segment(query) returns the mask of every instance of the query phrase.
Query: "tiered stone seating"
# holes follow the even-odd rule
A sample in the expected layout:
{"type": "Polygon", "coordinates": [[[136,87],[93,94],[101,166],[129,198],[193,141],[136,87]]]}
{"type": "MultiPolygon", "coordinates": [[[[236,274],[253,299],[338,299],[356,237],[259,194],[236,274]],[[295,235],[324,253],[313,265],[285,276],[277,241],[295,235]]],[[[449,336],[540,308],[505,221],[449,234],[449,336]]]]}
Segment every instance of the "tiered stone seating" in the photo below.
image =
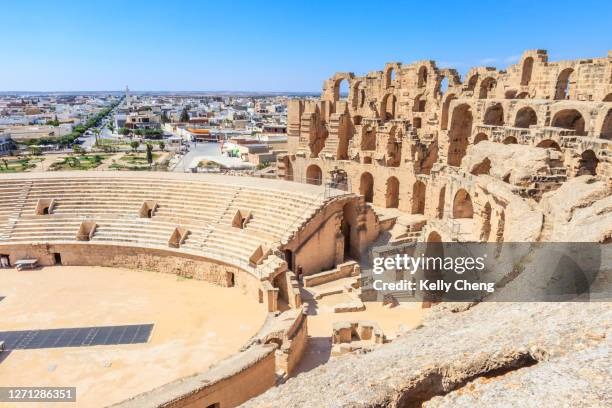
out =
{"type": "Polygon", "coordinates": [[[91,243],[104,243],[169,249],[169,238],[177,227],[190,231],[184,242],[174,250],[197,254],[243,266],[249,264],[249,260],[258,248],[275,248],[281,240],[290,236],[324,204],[323,195],[270,189],[227,183],[170,178],[132,177],[54,177],[38,177],[10,180],[0,186],[0,243],[74,242],[83,220],[92,220],[96,227],[89,238],[91,243]],[[231,225],[238,211],[249,213],[249,217],[242,229],[231,225]],[[36,215],[37,204],[51,201],[55,202],[46,215],[36,215]],[[144,202],[155,204],[151,217],[142,218],[144,202]]]}

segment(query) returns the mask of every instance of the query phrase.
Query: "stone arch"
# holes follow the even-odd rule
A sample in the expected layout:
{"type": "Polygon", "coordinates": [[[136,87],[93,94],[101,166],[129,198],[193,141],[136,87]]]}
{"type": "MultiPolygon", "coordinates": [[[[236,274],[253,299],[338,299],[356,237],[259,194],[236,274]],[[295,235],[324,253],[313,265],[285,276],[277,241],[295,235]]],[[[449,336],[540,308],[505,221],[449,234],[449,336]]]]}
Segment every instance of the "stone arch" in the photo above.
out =
{"type": "Polygon", "coordinates": [[[491,77],[486,77],[481,83],[479,93],[479,99],[486,99],[492,96],[492,92],[494,89],[496,85],[496,81],[495,79],[491,77]]]}
{"type": "Polygon", "coordinates": [[[467,90],[470,91],[474,91],[476,87],[479,77],[478,73],[476,73],[472,75],[467,82],[467,90]]]}
{"type": "Polygon", "coordinates": [[[502,143],[507,145],[510,144],[518,144],[518,141],[516,137],[512,136],[507,136],[502,142],[502,143]]]}
{"type": "Polygon", "coordinates": [[[387,179],[386,188],[386,208],[398,208],[399,204],[399,181],[396,177],[392,176],[387,179]]]}
{"type": "Polygon", "coordinates": [[[574,68],[566,68],[560,72],[557,78],[555,89],[555,95],[554,100],[560,100],[569,99],[572,93],[573,88],[575,84],[574,79],[574,68]]]}
{"type": "Polygon", "coordinates": [[[426,86],[428,77],[428,72],[427,67],[423,65],[419,68],[418,75],[418,87],[420,88],[426,86]]]}
{"type": "Polygon", "coordinates": [[[441,220],[444,216],[445,199],[446,191],[446,186],[443,186],[440,190],[438,199],[437,212],[437,218],[441,220]]]}
{"type": "Polygon", "coordinates": [[[318,165],[312,164],[307,168],[306,173],[306,182],[309,184],[317,185],[321,185],[322,183],[322,171],[321,169],[318,165]]]}
{"type": "Polygon", "coordinates": [[[575,176],[586,175],[591,175],[595,176],[597,173],[597,169],[599,162],[594,151],[590,149],[583,151],[580,157],[577,171],[575,176]]]}
{"type": "Polygon", "coordinates": [[[368,172],[363,172],[360,178],[360,184],[359,189],[360,195],[364,196],[366,202],[373,203],[374,187],[374,182],[372,174],[368,172]]]}
{"type": "Polygon", "coordinates": [[[387,153],[386,151],[387,166],[392,167],[398,167],[401,162],[401,151],[402,149],[401,130],[397,129],[397,127],[393,127],[389,132],[389,136],[387,142],[387,153]]]}
{"type": "Polygon", "coordinates": [[[382,102],[381,111],[383,114],[383,120],[391,120],[395,118],[397,99],[395,95],[391,93],[384,95],[382,102]]]}
{"type": "Polygon", "coordinates": [[[351,99],[351,103],[354,109],[359,108],[363,106],[365,97],[365,90],[361,89],[362,81],[355,81],[353,85],[352,86],[351,95],[352,95],[351,99]]]}
{"type": "Polygon", "coordinates": [[[552,126],[555,127],[566,128],[564,129],[574,130],[576,135],[582,136],[586,136],[585,127],[585,120],[582,115],[578,110],[574,109],[564,109],[557,112],[554,116],[552,120],[552,126]]]}
{"type": "Polygon", "coordinates": [[[428,235],[426,242],[442,242],[442,239],[439,233],[435,231],[431,231],[428,235]]]}
{"type": "Polygon", "coordinates": [[[471,135],[472,129],[473,118],[470,105],[466,104],[462,104],[455,107],[453,111],[449,133],[449,145],[447,159],[447,164],[454,166],[460,166],[462,159],[466,153],[468,144],[468,140],[471,135]]]}
{"type": "Polygon", "coordinates": [[[385,87],[390,87],[395,82],[397,75],[397,70],[400,68],[394,64],[392,64],[387,67],[385,71],[385,87]]]}
{"type": "Polygon", "coordinates": [[[452,100],[457,99],[456,95],[454,94],[450,94],[445,97],[442,107],[441,120],[441,129],[443,130],[447,130],[448,126],[449,107],[452,101],[452,100]]]}
{"type": "Polygon", "coordinates": [[[423,94],[419,94],[415,97],[413,107],[413,112],[425,112],[426,108],[426,105],[427,101],[423,94]]]}
{"type": "Polygon", "coordinates": [[[349,79],[345,77],[340,77],[342,78],[338,78],[334,84],[334,101],[337,101],[341,100],[345,101],[349,99],[350,89],[349,79]]]}
{"type": "Polygon", "coordinates": [[[520,128],[528,128],[532,125],[537,125],[537,115],[533,108],[529,107],[530,106],[525,106],[517,111],[515,119],[514,126],[520,128]]]}
{"type": "Polygon", "coordinates": [[[453,218],[459,219],[468,218],[473,218],[473,206],[470,194],[464,189],[460,189],[455,195],[453,202],[453,218]]]}
{"type": "Polygon", "coordinates": [[[521,85],[524,86],[529,85],[532,75],[534,60],[532,57],[528,57],[524,59],[522,68],[521,85]]]}
{"type": "Polygon", "coordinates": [[[536,146],[536,147],[549,149],[548,148],[554,149],[559,151],[561,150],[559,144],[555,141],[551,139],[547,139],[540,141],[536,146]]]}
{"type": "Polygon", "coordinates": [[[443,96],[447,91],[450,86],[450,81],[447,75],[443,75],[439,81],[436,87],[436,92],[438,96],[443,96]]]}
{"type": "Polygon", "coordinates": [[[484,159],[479,163],[473,166],[470,172],[471,174],[476,175],[490,174],[491,164],[490,160],[487,158],[484,159]]]}
{"type": "Polygon", "coordinates": [[[612,140],[612,109],[609,109],[604,119],[601,131],[601,138],[609,140],[612,140]]]}
{"type": "Polygon", "coordinates": [[[422,181],[416,181],[413,186],[412,197],[412,214],[424,214],[425,208],[426,186],[422,181]]]}
{"type": "Polygon", "coordinates": [[[480,239],[483,242],[488,242],[491,232],[491,222],[492,210],[491,206],[489,202],[487,202],[484,207],[481,215],[482,219],[482,226],[481,230],[480,239]]]}
{"type": "Polygon", "coordinates": [[[502,105],[500,103],[496,103],[488,108],[485,112],[483,122],[485,125],[502,126],[504,125],[504,113],[502,105]]]}
{"type": "Polygon", "coordinates": [[[473,144],[475,145],[481,142],[482,141],[488,140],[488,138],[487,134],[480,132],[482,133],[478,133],[475,137],[474,142],[473,144]]]}
{"type": "Polygon", "coordinates": [[[361,150],[366,151],[371,151],[376,150],[376,130],[373,126],[369,125],[363,127],[362,131],[361,146],[361,150]]]}

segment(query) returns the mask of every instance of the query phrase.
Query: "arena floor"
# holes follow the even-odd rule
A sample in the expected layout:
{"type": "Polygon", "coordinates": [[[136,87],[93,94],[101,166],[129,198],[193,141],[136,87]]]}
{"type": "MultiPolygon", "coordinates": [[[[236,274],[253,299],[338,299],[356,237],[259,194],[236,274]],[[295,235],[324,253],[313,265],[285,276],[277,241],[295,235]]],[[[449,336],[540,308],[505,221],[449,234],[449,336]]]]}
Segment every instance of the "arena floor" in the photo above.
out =
{"type": "Polygon", "coordinates": [[[116,268],[96,267],[68,267],[64,266],[19,272],[13,269],[0,269],[0,298],[0,328],[3,331],[154,323],[154,327],[148,343],[140,344],[19,350],[3,353],[0,357],[0,386],[77,386],[77,406],[105,406],[185,376],[205,370],[212,364],[238,351],[262,325],[266,315],[264,307],[234,288],[221,288],[205,282],[182,278],[173,275],[116,268]]]}

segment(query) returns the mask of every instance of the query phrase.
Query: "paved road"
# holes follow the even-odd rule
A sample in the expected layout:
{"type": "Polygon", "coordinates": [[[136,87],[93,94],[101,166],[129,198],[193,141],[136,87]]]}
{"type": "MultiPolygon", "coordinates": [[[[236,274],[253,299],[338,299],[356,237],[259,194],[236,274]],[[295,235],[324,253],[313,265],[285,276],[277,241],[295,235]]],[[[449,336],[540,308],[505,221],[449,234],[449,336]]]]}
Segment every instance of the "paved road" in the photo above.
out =
{"type": "Polygon", "coordinates": [[[189,152],[183,156],[182,160],[178,163],[174,169],[175,172],[183,172],[187,171],[192,167],[197,166],[198,162],[202,160],[211,160],[230,168],[254,168],[252,164],[244,162],[241,159],[229,157],[221,154],[220,145],[217,143],[208,143],[202,142],[200,143],[191,143],[189,152]]]}

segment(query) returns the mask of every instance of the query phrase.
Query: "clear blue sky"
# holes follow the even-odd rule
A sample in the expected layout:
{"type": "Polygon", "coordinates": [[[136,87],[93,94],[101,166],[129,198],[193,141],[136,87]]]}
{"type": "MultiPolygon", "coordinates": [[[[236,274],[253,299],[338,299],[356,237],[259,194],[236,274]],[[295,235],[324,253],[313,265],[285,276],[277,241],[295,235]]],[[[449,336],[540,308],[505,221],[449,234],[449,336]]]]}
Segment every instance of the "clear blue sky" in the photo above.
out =
{"type": "Polygon", "coordinates": [[[352,71],[358,74],[381,69],[387,61],[410,62],[423,59],[435,59],[439,66],[455,67],[464,74],[470,66],[487,64],[502,68],[515,61],[524,49],[547,48],[551,60],[606,56],[612,45],[612,1],[542,1],[538,0],[444,1],[358,1],[311,0],[261,1],[256,0],[174,1],[48,1],[15,0],[2,2],[0,77],[0,91],[19,90],[23,91],[120,90],[127,84],[135,90],[225,90],[278,91],[320,91],[323,80],[337,71],[352,71]]]}

